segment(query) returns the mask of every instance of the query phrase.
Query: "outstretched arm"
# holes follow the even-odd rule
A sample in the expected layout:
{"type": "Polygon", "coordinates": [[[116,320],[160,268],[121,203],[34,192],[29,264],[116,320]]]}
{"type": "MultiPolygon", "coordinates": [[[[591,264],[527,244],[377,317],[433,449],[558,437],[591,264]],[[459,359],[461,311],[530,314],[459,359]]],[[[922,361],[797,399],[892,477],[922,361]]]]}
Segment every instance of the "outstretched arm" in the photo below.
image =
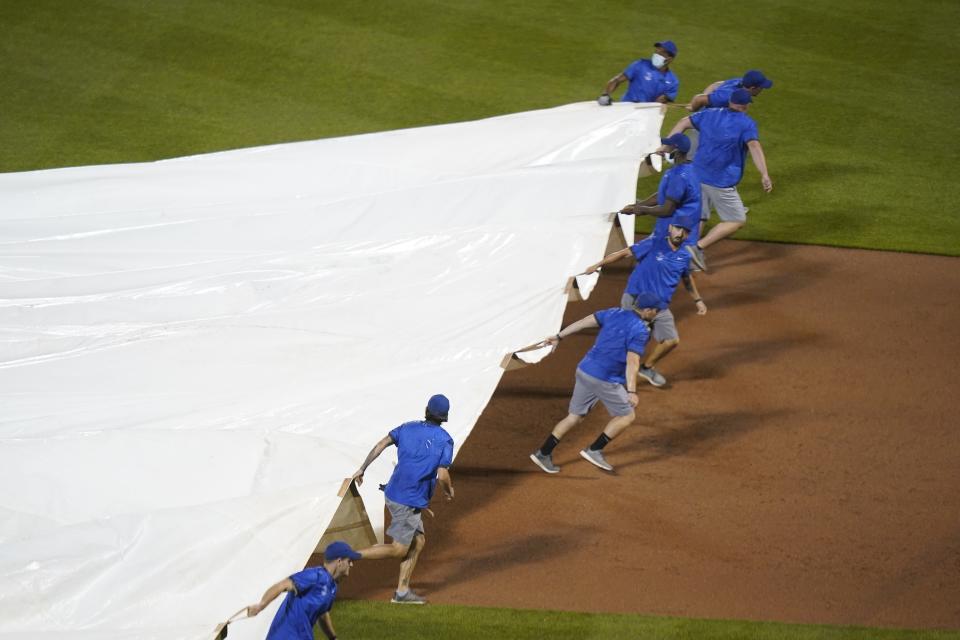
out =
{"type": "Polygon", "coordinates": [[[372,448],[364,462],[358,471],[353,474],[352,478],[359,487],[362,483],[364,474],[368,466],[388,447],[394,444],[392,437],[388,435],[383,438],[372,448]]]}
{"type": "Polygon", "coordinates": [[[690,116],[686,116],[678,121],[671,131],[668,137],[680,133],[694,127],[690,119],[690,116]]]}
{"type": "Polygon", "coordinates": [[[709,86],[704,89],[703,94],[708,96],[712,93],[723,84],[722,80],[710,84],[709,86]]]}
{"type": "Polygon", "coordinates": [[[631,215],[636,215],[636,208],[639,206],[651,206],[656,205],[657,197],[657,192],[655,192],[643,200],[638,199],[635,203],[624,206],[619,212],[620,214],[631,215]]]}
{"type": "Polygon", "coordinates": [[[619,74],[610,79],[606,84],[604,90],[604,94],[611,95],[615,91],[620,84],[628,80],[626,76],[622,73],[619,74]]]}
{"type": "Polygon", "coordinates": [[[765,192],[771,192],[773,188],[772,181],[768,173],[764,153],[761,145],[758,140],[750,140],[747,144],[751,157],[761,176],[762,185],[765,192]]]}
{"type": "Polygon", "coordinates": [[[575,322],[563,329],[557,334],[546,339],[545,342],[555,345],[561,340],[582,330],[588,328],[594,328],[599,326],[594,315],[592,314],[575,322]]]}
{"type": "Polygon", "coordinates": [[[258,603],[251,605],[247,607],[247,617],[254,617],[265,608],[278,596],[282,593],[289,591],[295,591],[295,586],[290,578],[286,578],[270,587],[263,595],[261,599],[258,603]]]}
{"type": "Polygon", "coordinates": [[[607,264],[615,262],[631,254],[631,249],[629,247],[610,254],[604,257],[601,261],[586,268],[585,273],[588,274],[592,274],[607,264]]]}
{"type": "Polygon", "coordinates": [[[709,97],[706,93],[694,96],[690,103],[687,105],[686,109],[691,112],[695,112],[709,105],[709,97]]]}
{"type": "Polygon", "coordinates": [[[648,215],[660,218],[672,216],[675,211],[677,206],[676,202],[668,198],[664,202],[662,205],[651,205],[653,206],[638,205],[633,208],[637,215],[648,215]]]}

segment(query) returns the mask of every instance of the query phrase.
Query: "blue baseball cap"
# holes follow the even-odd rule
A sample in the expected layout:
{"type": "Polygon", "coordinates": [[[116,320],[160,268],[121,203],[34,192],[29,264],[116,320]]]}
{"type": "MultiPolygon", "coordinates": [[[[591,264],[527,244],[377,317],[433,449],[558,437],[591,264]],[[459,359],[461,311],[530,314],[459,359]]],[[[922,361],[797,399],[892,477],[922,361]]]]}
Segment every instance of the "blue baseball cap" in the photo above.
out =
{"type": "Polygon", "coordinates": [[[347,558],[351,560],[358,560],[362,557],[361,554],[352,549],[350,545],[344,541],[335,541],[327,546],[324,553],[324,557],[327,562],[341,558],[347,558]]]}
{"type": "Polygon", "coordinates": [[[745,89],[740,88],[733,91],[730,97],[729,102],[733,104],[737,104],[742,105],[752,103],[752,95],[745,89]]]}
{"type": "Polygon", "coordinates": [[[671,57],[675,57],[678,51],[676,46],[674,42],[670,40],[665,40],[663,41],[654,43],[654,47],[661,47],[670,53],[671,57]]]}
{"type": "Polygon", "coordinates": [[[743,87],[758,87],[766,89],[773,87],[773,82],[769,79],[759,70],[750,70],[744,74],[741,83],[743,87]]]}
{"type": "Polygon", "coordinates": [[[691,147],[691,141],[687,136],[681,133],[677,133],[667,138],[661,138],[661,143],[665,145],[674,146],[679,151],[683,153],[688,153],[691,147]]]}
{"type": "Polygon", "coordinates": [[[686,215],[677,216],[670,221],[670,225],[685,229],[690,232],[699,221],[698,217],[692,214],[684,214],[686,215]]]}
{"type": "Polygon", "coordinates": [[[441,394],[438,394],[431,397],[429,400],[426,408],[428,412],[438,418],[446,419],[449,411],[450,403],[447,397],[441,394]]]}
{"type": "Polygon", "coordinates": [[[638,310],[649,308],[663,309],[662,302],[657,294],[649,292],[642,292],[636,296],[633,307],[638,310]]]}

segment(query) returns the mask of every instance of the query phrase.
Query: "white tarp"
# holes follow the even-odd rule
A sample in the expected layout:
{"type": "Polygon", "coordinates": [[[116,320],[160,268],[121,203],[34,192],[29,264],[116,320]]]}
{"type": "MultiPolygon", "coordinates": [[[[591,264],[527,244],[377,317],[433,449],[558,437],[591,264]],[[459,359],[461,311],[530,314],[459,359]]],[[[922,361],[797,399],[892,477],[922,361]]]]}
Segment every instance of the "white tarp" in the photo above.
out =
{"type": "MultiPolygon", "coordinates": [[[[633,199],[639,159],[657,146],[662,114],[659,106],[579,104],[473,122],[227,152],[152,163],[86,167],[0,175],[0,638],[208,638],[216,623],[259,597],[268,585],[302,567],[338,505],[337,490],[379,438],[404,420],[419,419],[429,395],[444,392],[453,402],[448,428],[460,447],[499,382],[502,356],[559,329],[568,279],[603,256],[613,212],[633,199]]],[[[382,529],[382,495],[375,487],[388,478],[394,460],[386,453],[369,471],[362,492],[375,529],[382,529]]],[[[230,638],[262,638],[277,604],[256,619],[231,626],[230,638]]]]}

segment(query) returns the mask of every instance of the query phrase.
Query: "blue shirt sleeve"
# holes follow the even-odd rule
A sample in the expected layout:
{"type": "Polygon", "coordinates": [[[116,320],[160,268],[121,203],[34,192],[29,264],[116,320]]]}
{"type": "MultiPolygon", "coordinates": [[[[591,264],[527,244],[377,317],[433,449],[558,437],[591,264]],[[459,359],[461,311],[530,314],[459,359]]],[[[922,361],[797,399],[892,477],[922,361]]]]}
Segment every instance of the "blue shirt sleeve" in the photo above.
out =
{"type": "Polygon", "coordinates": [[[649,338],[649,330],[645,323],[640,323],[632,334],[627,345],[627,351],[636,353],[642,356],[649,338]]]}
{"type": "Polygon", "coordinates": [[[742,134],[741,138],[741,142],[745,144],[750,141],[755,140],[759,140],[758,130],[755,121],[750,119],[742,134]]]}
{"type": "Polygon", "coordinates": [[[388,432],[393,441],[395,445],[399,446],[400,442],[400,435],[403,425],[401,425],[388,432]]]}
{"type": "Polygon", "coordinates": [[[665,94],[671,101],[675,101],[678,94],[679,84],[679,79],[671,72],[669,73],[674,81],[672,85],[665,94]]]}
{"type": "Polygon", "coordinates": [[[728,105],[731,92],[728,91],[721,87],[715,90],[710,94],[708,96],[708,107],[716,108],[719,107],[724,107],[728,105]]]}
{"type": "Polygon", "coordinates": [[[598,311],[593,314],[599,326],[603,326],[607,316],[612,309],[606,309],[598,311]]]}
{"type": "Polygon", "coordinates": [[[630,64],[622,73],[631,81],[635,80],[641,61],[637,60],[630,64]]]}
{"type": "Polygon", "coordinates": [[[692,114],[689,116],[691,123],[695,129],[700,130],[700,122],[704,116],[704,111],[701,110],[692,114]]]}
{"type": "Polygon", "coordinates": [[[444,444],[443,450],[441,454],[440,461],[438,466],[444,468],[448,467],[452,464],[453,446],[454,444],[452,438],[448,438],[444,444]]]}
{"type": "Polygon", "coordinates": [[[649,237],[640,242],[633,244],[630,248],[635,259],[639,261],[643,259],[650,251],[653,245],[653,238],[649,237]]]}
{"type": "Polygon", "coordinates": [[[304,594],[310,590],[316,583],[315,570],[311,569],[306,569],[290,576],[290,580],[293,582],[295,589],[295,593],[299,596],[304,594]]]}

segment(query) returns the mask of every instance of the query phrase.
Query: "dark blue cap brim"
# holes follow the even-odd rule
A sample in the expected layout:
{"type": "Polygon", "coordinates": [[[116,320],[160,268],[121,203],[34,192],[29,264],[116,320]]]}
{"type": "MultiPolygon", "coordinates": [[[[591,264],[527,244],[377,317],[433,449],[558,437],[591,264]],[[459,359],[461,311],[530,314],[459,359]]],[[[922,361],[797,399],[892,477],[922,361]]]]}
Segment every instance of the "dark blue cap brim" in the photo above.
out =
{"type": "Polygon", "coordinates": [[[664,48],[674,58],[677,54],[677,50],[676,46],[671,43],[665,41],[663,42],[655,42],[653,46],[664,48]],[[665,46],[669,44],[671,46],[665,46]]]}

